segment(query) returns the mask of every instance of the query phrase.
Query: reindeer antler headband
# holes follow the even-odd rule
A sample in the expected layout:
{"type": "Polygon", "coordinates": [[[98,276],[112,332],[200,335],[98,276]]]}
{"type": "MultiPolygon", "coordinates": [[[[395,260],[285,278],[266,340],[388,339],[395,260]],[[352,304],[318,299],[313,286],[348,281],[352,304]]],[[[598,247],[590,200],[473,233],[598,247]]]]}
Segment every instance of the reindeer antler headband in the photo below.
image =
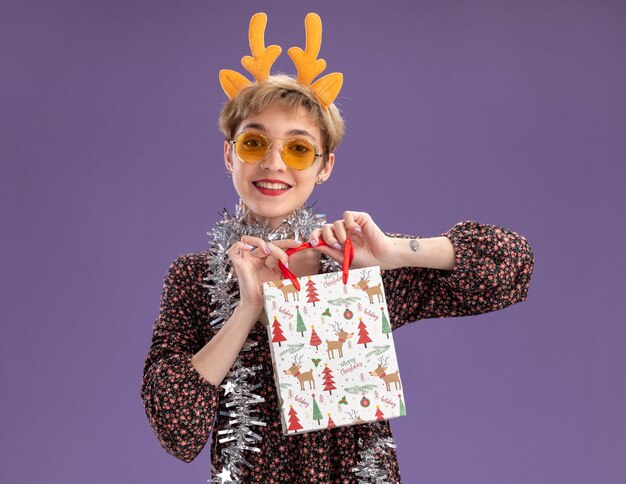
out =
{"type": "MultiPolygon", "coordinates": [[[[317,58],[320,52],[322,32],[321,18],[316,13],[309,13],[305,19],[306,44],[304,50],[298,47],[292,47],[288,49],[288,54],[296,66],[298,74],[297,80],[309,88],[315,93],[323,107],[327,109],[336,98],[340,91],[343,83],[343,74],[336,72],[326,75],[314,82],[311,82],[326,69],[326,60],[317,58]]],[[[268,16],[264,13],[257,13],[251,17],[249,32],[249,39],[252,56],[244,56],[241,61],[243,67],[251,73],[257,82],[262,82],[269,77],[271,67],[283,50],[275,44],[265,48],[264,34],[268,16]]],[[[219,72],[220,83],[227,96],[231,99],[237,96],[241,90],[252,84],[246,77],[235,71],[224,69],[219,72]]]]}

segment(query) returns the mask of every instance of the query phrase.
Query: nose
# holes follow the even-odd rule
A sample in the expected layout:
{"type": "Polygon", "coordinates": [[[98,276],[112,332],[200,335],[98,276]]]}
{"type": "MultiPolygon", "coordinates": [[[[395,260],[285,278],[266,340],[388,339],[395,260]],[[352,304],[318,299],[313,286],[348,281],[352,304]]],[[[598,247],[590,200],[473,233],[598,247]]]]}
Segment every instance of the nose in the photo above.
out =
{"type": "Polygon", "coordinates": [[[287,167],[283,160],[281,156],[281,146],[275,143],[270,144],[268,152],[265,158],[262,162],[262,167],[267,169],[271,171],[285,171],[287,167]]]}

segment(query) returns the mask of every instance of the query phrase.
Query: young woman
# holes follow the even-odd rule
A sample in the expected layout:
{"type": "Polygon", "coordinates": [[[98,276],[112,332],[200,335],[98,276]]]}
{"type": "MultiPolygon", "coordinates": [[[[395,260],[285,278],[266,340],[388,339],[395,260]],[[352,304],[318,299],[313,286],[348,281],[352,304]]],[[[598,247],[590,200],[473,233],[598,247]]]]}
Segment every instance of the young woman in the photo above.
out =
{"type": "Polygon", "coordinates": [[[497,310],[526,299],[534,258],[526,239],[506,228],[470,221],[460,222],[439,237],[425,238],[382,232],[367,213],[348,211],[332,225],[316,218],[306,203],[316,184],[324,183],[331,176],[335,160],[334,151],[343,136],[344,124],[334,104],[326,105],[311,87],[289,76],[269,76],[240,90],[224,105],[219,122],[225,136],[224,162],[241,201],[235,216],[226,214],[213,231],[215,240],[209,251],[180,256],[170,267],[165,279],[159,315],[155,323],[151,347],[145,363],[141,393],[148,419],[164,449],[188,463],[199,454],[213,432],[211,460],[215,482],[356,482],[365,475],[380,482],[400,482],[396,451],[391,444],[391,429],[386,421],[285,436],[281,432],[279,406],[272,370],[261,283],[284,278],[277,266],[281,260],[297,277],[338,270],[347,236],[354,245],[353,268],[380,265],[393,329],[420,319],[471,315],[497,310]],[[264,400],[254,403],[254,420],[265,423],[253,427],[255,438],[243,433],[231,440],[228,412],[238,412],[238,406],[223,407],[238,380],[226,378],[231,369],[253,368],[247,375],[258,387],[253,392],[264,400]],[[287,256],[285,250],[300,245],[303,240],[310,241],[314,248],[287,256]],[[378,445],[372,462],[364,462],[363,450],[378,445]],[[234,270],[235,280],[227,275],[234,270]]]}

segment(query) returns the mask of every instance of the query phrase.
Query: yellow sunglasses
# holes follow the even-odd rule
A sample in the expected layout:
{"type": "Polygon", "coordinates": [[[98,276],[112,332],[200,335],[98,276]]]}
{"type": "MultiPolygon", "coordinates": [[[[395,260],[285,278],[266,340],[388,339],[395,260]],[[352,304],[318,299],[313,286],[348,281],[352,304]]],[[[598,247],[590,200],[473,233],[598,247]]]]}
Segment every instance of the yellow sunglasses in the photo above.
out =
{"type": "MultiPolygon", "coordinates": [[[[266,159],[269,153],[270,148],[273,143],[269,141],[267,137],[260,133],[248,131],[243,131],[230,141],[231,146],[234,146],[234,150],[236,155],[239,160],[245,163],[257,163],[266,159]]],[[[297,170],[303,170],[312,165],[317,158],[323,156],[314,144],[307,140],[302,138],[288,139],[281,145],[280,154],[281,158],[288,167],[297,170]]]]}

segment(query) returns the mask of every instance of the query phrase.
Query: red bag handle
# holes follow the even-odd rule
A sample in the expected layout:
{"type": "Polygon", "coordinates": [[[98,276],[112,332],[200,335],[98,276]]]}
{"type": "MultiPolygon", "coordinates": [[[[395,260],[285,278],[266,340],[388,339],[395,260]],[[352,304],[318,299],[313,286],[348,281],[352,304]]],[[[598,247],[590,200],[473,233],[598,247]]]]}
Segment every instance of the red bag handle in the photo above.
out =
{"type": "MultiPolygon", "coordinates": [[[[350,239],[347,238],[344,245],[344,256],[342,265],[343,281],[344,285],[347,284],[348,277],[348,273],[354,257],[354,252],[353,245],[350,239]]],[[[291,281],[298,291],[300,291],[301,287],[295,275],[279,260],[278,265],[285,279],[289,279],[291,281]]],[[[310,242],[304,242],[299,246],[294,248],[290,248],[285,251],[287,255],[290,255],[304,249],[314,248],[313,247],[310,242]]],[[[322,240],[321,239],[316,246],[320,246],[329,245],[322,240]]]]}

